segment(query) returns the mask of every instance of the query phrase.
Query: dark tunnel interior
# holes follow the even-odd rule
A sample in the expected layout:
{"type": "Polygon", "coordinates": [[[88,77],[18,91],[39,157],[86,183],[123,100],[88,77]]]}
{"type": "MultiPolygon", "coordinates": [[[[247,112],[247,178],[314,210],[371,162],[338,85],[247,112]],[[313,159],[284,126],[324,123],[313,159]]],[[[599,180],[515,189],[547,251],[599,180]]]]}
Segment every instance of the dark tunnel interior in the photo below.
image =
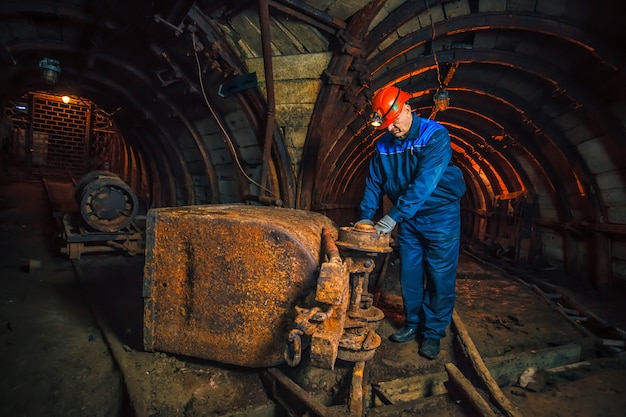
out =
{"type": "Polygon", "coordinates": [[[511,273],[605,294],[626,289],[626,35],[621,27],[623,6],[619,0],[269,0],[249,1],[211,0],[152,1],[93,0],[4,0],[0,2],[0,138],[2,142],[2,181],[39,180],[75,184],[93,172],[110,172],[122,181],[121,200],[133,197],[141,220],[152,209],[236,204],[275,205],[322,214],[341,227],[357,222],[369,162],[382,132],[368,125],[374,93],[393,84],[409,92],[411,109],[421,117],[439,121],[450,133],[454,164],[460,168],[468,190],[461,199],[463,252],[476,259],[495,263],[511,273]],[[449,100],[434,100],[441,93],[449,100]]]}
{"type": "Polygon", "coordinates": [[[343,225],[355,220],[367,165],[378,133],[366,125],[372,93],[393,83],[411,92],[411,107],[423,117],[433,118],[445,125],[451,134],[455,162],[462,170],[469,189],[463,200],[463,232],[468,243],[508,257],[514,264],[556,267],[569,279],[603,289],[624,280],[624,40],[614,13],[616,2],[606,1],[592,7],[587,1],[565,1],[509,2],[501,11],[494,2],[429,1],[392,5],[384,1],[322,7],[314,2],[265,2],[236,5],[227,1],[146,2],[6,1],[0,7],[3,28],[1,96],[4,104],[4,135],[13,137],[15,158],[28,174],[79,176],[107,165],[133,188],[145,207],[242,202],[248,196],[267,196],[289,207],[318,211],[343,225]],[[450,99],[444,110],[436,108],[432,96],[442,88],[450,99]],[[60,71],[52,84],[41,77],[47,62],[60,71]],[[50,120],[58,118],[78,126],[60,131],[50,120]],[[67,105],[59,100],[62,95],[71,97],[67,105]]]}

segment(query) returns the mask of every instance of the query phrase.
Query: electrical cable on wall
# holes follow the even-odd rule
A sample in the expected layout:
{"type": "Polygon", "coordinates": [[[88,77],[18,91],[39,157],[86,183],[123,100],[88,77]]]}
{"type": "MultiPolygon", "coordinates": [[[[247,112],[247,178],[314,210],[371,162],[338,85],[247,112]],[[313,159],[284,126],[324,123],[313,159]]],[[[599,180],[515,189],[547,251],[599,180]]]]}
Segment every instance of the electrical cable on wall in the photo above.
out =
{"type": "Polygon", "coordinates": [[[238,158],[236,150],[229,136],[225,133],[226,130],[217,114],[211,105],[206,93],[202,77],[202,71],[196,47],[196,41],[195,32],[192,31],[192,44],[198,72],[198,76],[200,87],[204,101],[215,120],[224,134],[225,141],[231,152],[237,166],[246,179],[261,189],[266,191],[278,200],[279,197],[270,190],[254,180],[245,172],[238,158]]]}
{"type": "Polygon", "coordinates": [[[435,104],[431,113],[428,119],[434,119],[438,111],[442,111],[446,109],[448,105],[449,101],[448,92],[446,91],[441,79],[440,67],[436,53],[434,45],[435,37],[435,27],[431,11],[428,4],[428,0],[423,0],[428,13],[430,21],[431,31],[431,48],[436,67],[438,84],[438,89],[434,95],[434,100],[435,104]]]}
{"type": "Polygon", "coordinates": [[[440,70],[439,64],[434,46],[435,36],[435,27],[431,11],[428,4],[428,0],[424,0],[425,6],[426,6],[429,17],[431,29],[431,48],[436,66],[438,84],[441,89],[442,85],[440,70]]]}

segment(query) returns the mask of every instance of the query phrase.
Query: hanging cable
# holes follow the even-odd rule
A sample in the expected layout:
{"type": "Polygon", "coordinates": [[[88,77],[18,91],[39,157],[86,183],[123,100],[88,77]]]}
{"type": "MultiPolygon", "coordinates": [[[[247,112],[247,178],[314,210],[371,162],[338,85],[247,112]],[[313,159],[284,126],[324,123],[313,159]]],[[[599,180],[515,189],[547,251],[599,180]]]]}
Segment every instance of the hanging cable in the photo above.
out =
{"type": "Polygon", "coordinates": [[[204,101],[216,122],[224,134],[225,141],[232,154],[236,164],[240,171],[247,180],[261,189],[266,191],[278,200],[279,197],[270,190],[254,180],[249,176],[247,174],[243,168],[238,158],[236,150],[225,128],[217,114],[211,105],[206,93],[203,82],[201,66],[196,47],[196,42],[195,31],[192,31],[192,44],[198,72],[198,76],[200,87],[204,101]]]}
{"type": "Polygon", "coordinates": [[[433,97],[434,105],[429,119],[434,119],[434,118],[438,111],[443,111],[447,109],[449,104],[449,96],[441,79],[440,66],[437,57],[434,45],[435,37],[435,27],[431,11],[429,7],[428,0],[423,0],[429,16],[431,29],[431,49],[436,67],[438,84],[438,88],[433,97]]]}
{"type": "Polygon", "coordinates": [[[426,7],[429,18],[431,29],[431,48],[436,66],[437,76],[439,88],[443,88],[442,84],[440,71],[439,64],[435,50],[434,46],[435,36],[435,27],[431,11],[429,7],[428,0],[423,0],[426,7]]]}

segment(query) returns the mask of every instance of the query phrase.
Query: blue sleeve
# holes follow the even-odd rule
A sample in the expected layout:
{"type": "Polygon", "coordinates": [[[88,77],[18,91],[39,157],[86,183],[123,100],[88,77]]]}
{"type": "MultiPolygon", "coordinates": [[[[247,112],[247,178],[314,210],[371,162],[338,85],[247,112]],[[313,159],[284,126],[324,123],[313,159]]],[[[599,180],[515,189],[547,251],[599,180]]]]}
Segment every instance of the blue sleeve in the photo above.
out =
{"type": "Polygon", "coordinates": [[[450,144],[450,137],[445,129],[438,129],[433,135],[424,148],[417,169],[413,178],[403,195],[399,197],[395,205],[388,214],[396,221],[400,222],[410,218],[414,217],[417,212],[429,198],[437,186],[445,171],[452,157],[452,152],[450,144]]]}
{"type": "Polygon", "coordinates": [[[369,164],[369,174],[366,179],[365,188],[360,206],[361,214],[361,219],[366,219],[373,220],[383,195],[383,181],[380,169],[379,154],[375,153],[369,164]]]}

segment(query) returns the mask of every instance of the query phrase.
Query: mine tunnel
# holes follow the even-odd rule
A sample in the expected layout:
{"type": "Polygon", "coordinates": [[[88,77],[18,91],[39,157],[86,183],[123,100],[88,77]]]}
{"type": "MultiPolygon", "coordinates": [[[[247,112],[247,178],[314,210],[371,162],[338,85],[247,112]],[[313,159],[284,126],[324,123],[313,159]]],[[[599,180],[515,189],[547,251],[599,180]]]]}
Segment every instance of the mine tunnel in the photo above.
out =
{"type": "MultiPolygon", "coordinates": [[[[626,320],[626,41],[618,0],[282,0],[236,1],[4,0],[0,3],[0,82],[1,116],[0,217],[2,272],[0,298],[0,399],[2,415],[196,416],[379,415],[487,416],[620,415],[624,407],[626,320]],[[402,299],[398,279],[400,261],[394,232],[386,245],[352,241],[371,159],[384,132],[369,125],[374,94],[393,85],[408,93],[412,114],[439,123],[449,131],[452,163],[460,169],[467,189],[461,198],[461,244],[455,315],[436,361],[417,356],[417,343],[393,344],[387,336],[402,326],[402,299]],[[282,351],[290,318],[305,318],[343,319],[330,338],[331,321],[313,331],[310,349],[303,341],[298,362],[282,351]],[[374,352],[339,344],[344,316],[355,322],[354,310],[385,313],[369,328],[361,328],[374,352]],[[304,289],[315,291],[335,313],[295,310],[304,289]],[[329,288],[336,274],[354,281],[350,305],[342,294],[350,289],[329,288]],[[466,385],[450,367],[458,367],[466,385]]],[[[384,200],[375,220],[384,216],[392,203],[384,200]]]]}

